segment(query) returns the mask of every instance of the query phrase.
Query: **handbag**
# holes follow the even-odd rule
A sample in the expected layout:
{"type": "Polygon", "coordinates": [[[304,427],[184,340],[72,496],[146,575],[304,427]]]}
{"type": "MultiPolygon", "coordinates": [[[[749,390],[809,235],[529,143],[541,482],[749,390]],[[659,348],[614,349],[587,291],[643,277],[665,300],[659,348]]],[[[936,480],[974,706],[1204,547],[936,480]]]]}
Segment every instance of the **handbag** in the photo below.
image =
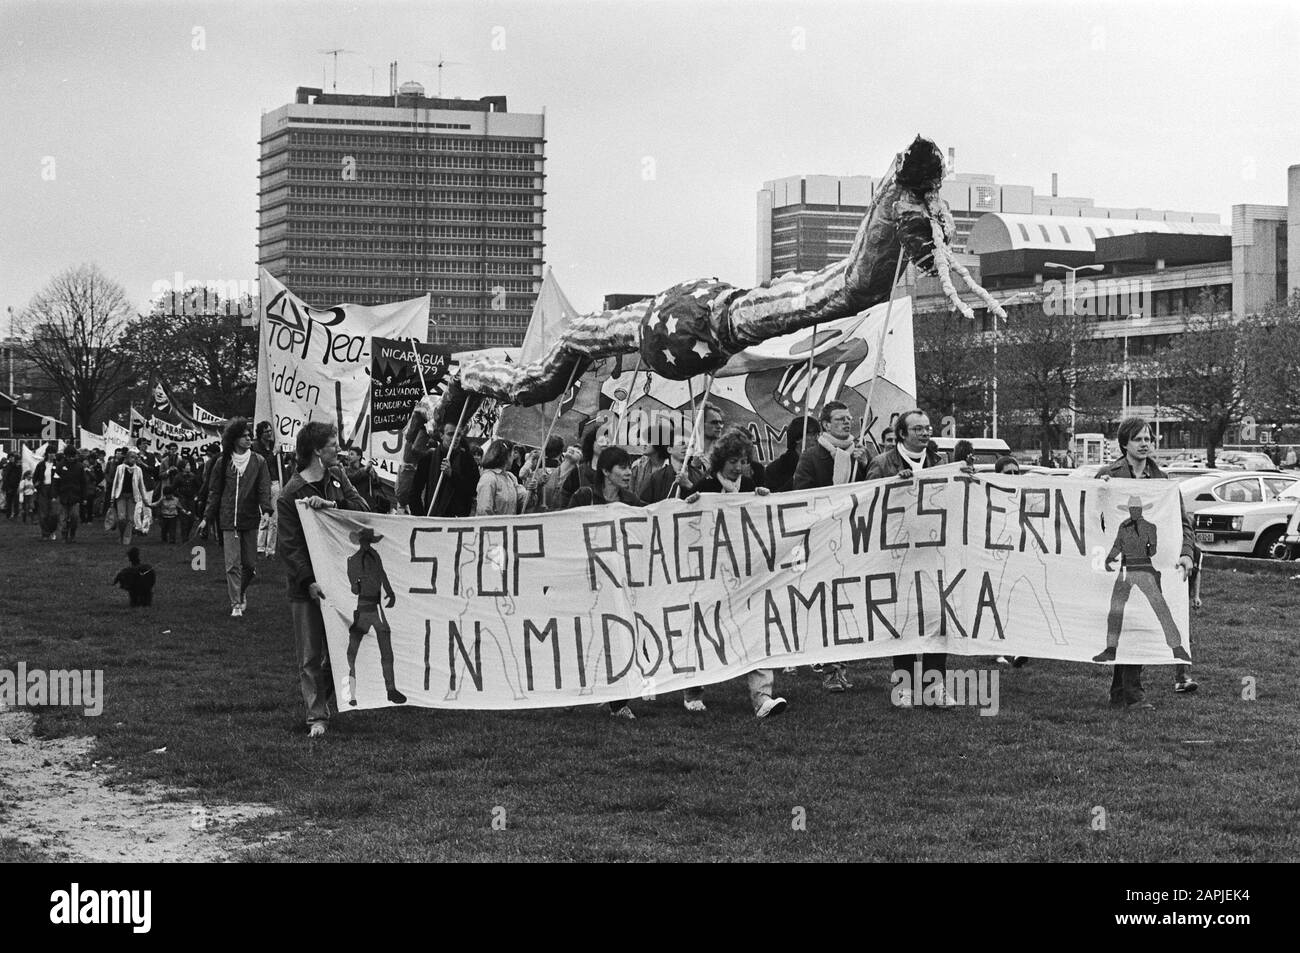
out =
{"type": "Polygon", "coordinates": [[[105,511],[103,525],[105,532],[113,532],[117,527],[117,516],[116,507],[114,501],[108,501],[105,511]]]}
{"type": "Polygon", "coordinates": [[[135,530],[143,535],[147,535],[152,523],[152,510],[141,500],[136,503],[134,518],[134,522],[135,530]]]}

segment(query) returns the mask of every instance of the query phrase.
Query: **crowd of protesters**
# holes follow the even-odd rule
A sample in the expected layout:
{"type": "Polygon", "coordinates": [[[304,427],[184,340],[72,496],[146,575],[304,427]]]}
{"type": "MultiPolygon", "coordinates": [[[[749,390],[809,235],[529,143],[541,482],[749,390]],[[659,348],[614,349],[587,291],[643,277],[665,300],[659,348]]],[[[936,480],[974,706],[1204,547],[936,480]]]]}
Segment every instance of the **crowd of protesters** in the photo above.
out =
{"type": "MultiPolygon", "coordinates": [[[[223,551],[232,617],[243,616],[258,559],[278,554],[288,569],[289,598],[308,725],[313,736],[324,733],[334,704],[319,598],[296,504],[455,518],[479,515],[511,515],[617,503],[639,507],[675,496],[694,503],[705,493],[765,495],[912,474],[949,462],[933,445],[930,420],[920,409],[901,414],[877,447],[854,435],[854,415],[845,404],[826,403],[817,418],[797,418],[787,430],[785,451],[764,467],[746,430],[728,427],[721,408],[705,405],[698,440],[690,444],[670,427],[638,458],[614,443],[608,420],[592,420],[574,446],[552,437],[544,449],[529,451],[498,438],[485,442],[464,437],[451,423],[431,437],[417,411],[403,437],[416,451],[404,466],[394,494],[357,447],[340,447],[336,428],[322,423],[306,424],[297,436],[296,455],[279,454],[270,424],[235,418],[227,423],[220,442],[194,454],[171,445],[155,455],[145,441],[113,452],[50,448],[29,473],[13,455],[0,468],[7,519],[35,522],[41,539],[76,541],[79,524],[100,520],[127,546],[157,518],[162,543],[188,542],[195,531],[206,540],[212,532],[223,551]]],[[[1152,459],[1151,427],[1141,418],[1128,418],[1120,428],[1121,458],[1097,477],[1164,478],[1152,459]]],[[[759,719],[782,713],[788,702],[775,693],[775,671],[762,668],[746,675],[751,702],[759,719]]],[[[1147,711],[1139,666],[1115,665],[1112,705],[1147,711]]],[[[895,670],[945,673],[948,658],[942,652],[894,657],[895,670]]],[[[853,687],[845,662],[814,666],[825,691],[839,694],[853,687]]],[[[1186,574],[1194,555],[1190,523],[1184,515],[1184,546],[1179,565],[1186,574]]],[[[683,704],[691,712],[706,711],[703,689],[684,691],[683,704]]],[[[1193,691],[1196,685],[1185,665],[1178,668],[1176,691],[1193,691]]],[[[635,719],[629,700],[608,704],[611,716],[635,719]]],[[[1018,462],[1005,456],[994,465],[998,474],[1018,475],[1018,462]]],[[[1113,661],[1118,625],[1111,623],[1105,660],[1113,661]]],[[[959,440],[952,462],[964,462],[971,445],[959,440]]],[[[1143,570],[1130,555],[1126,579],[1138,577],[1143,570]]],[[[903,690],[894,703],[912,708],[912,692],[903,690]]],[[[1129,592],[1117,583],[1116,613],[1129,592]]]]}

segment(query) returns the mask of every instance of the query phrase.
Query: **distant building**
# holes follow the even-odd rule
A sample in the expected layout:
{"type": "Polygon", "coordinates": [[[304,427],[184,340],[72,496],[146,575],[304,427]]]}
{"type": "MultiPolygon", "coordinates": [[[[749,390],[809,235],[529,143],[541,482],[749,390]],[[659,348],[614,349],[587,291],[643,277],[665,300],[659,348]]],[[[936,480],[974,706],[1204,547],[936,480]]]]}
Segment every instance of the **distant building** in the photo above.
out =
{"type": "MultiPolygon", "coordinates": [[[[765,182],[757,197],[758,223],[757,273],[760,283],[793,271],[816,271],[846,256],[880,180],[869,176],[840,177],[804,174],[765,182]]],[[[954,248],[960,262],[968,267],[976,263],[967,243],[975,222],[988,213],[1217,224],[1220,217],[1214,214],[1131,208],[1096,207],[1091,198],[1056,196],[1055,175],[1052,195],[1037,195],[1030,185],[999,185],[992,174],[949,174],[939,192],[951,209],[955,226],[954,248]]]]}
{"type": "Polygon", "coordinates": [[[428,98],[419,84],[407,83],[389,96],[327,94],[315,88],[299,88],[294,101],[262,116],[259,200],[259,263],[308,303],[319,308],[345,302],[372,305],[431,294],[431,340],[464,348],[519,345],[527,326],[543,276],[545,149],[544,115],[508,113],[504,95],[472,100],[428,98]]]}

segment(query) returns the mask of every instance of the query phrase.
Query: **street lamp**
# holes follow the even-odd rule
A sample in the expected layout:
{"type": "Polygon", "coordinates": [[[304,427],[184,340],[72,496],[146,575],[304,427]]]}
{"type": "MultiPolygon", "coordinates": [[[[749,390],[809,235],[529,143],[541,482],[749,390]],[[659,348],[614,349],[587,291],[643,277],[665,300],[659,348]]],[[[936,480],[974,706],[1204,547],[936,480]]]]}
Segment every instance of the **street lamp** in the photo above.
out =
{"type": "MultiPolygon", "coordinates": [[[[993,323],[992,354],[992,419],[991,438],[998,439],[998,320],[997,311],[989,310],[993,323]]],[[[1019,291],[999,303],[1003,309],[1013,306],[1041,300],[1036,294],[1019,291]]]]}
{"type": "MultiPolygon", "coordinates": [[[[1051,262],[1044,262],[1043,267],[1059,269],[1068,272],[1067,280],[1068,302],[1068,313],[1072,318],[1076,313],[1076,276],[1079,271],[1099,271],[1104,270],[1104,264],[1090,264],[1078,266],[1068,266],[1063,264],[1051,262]]],[[[1072,441],[1076,432],[1076,418],[1074,384],[1074,343],[1071,347],[1071,382],[1070,405],[1070,436],[1072,441]]]]}
{"type": "MultiPolygon", "coordinates": [[[[1123,361],[1124,365],[1124,379],[1122,393],[1122,402],[1121,419],[1127,416],[1128,408],[1131,396],[1129,367],[1128,344],[1130,328],[1136,326],[1145,326],[1150,324],[1150,318],[1140,312],[1130,314],[1125,316],[1123,361]]],[[[1156,412],[1158,416],[1158,399],[1157,401],[1156,412]]]]}

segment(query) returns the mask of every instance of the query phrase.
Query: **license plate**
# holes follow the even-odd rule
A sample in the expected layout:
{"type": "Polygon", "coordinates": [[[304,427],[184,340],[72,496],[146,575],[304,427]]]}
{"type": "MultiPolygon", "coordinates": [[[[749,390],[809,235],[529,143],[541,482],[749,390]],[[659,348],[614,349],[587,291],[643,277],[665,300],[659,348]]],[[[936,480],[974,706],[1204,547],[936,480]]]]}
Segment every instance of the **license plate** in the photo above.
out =
{"type": "Polygon", "coordinates": [[[1196,539],[1198,543],[1214,543],[1214,534],[1206,532],[1196,532],[1196,539]]]}

